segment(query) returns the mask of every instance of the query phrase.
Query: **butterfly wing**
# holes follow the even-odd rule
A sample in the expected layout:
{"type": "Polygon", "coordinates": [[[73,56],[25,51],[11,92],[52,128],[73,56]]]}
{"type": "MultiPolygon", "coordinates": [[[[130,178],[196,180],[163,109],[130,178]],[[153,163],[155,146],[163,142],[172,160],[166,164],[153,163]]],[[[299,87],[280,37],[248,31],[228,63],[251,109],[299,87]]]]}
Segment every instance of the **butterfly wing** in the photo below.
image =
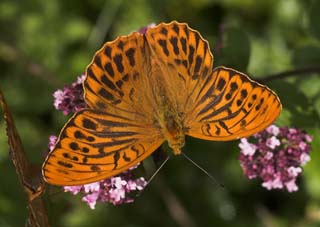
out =
{"type": "Polygon", "coordinates": [[[150,50],[150,54],[155,63],[152,65],[157,65],[160,72],[159,77],[162,77],[162,82],[166,89],[166,96],[173,104],[179,113],[184,113],[186,109],[190,108],[192,103],[194,102],[193,95],[195,88],[199,86],[212,71],[213,57],[210,51],[208,42],[204,40],[198,32],[192,29],[187,24],[174,21],[168,24],[162,23],[155,27],[148,29],[145,36],[150,50]]]}
{"type": "Polygon", "coordinates": [[[74,115],[65,126],[61,132],[59,139],[54,149],[47,157],[43,167],[43,176],[48,183],[56,185],[79,185],[93,182],[111,177],[124,171],[140,162],[148,156],[164,142],[158,132],[140,125],[128,118],[107,113],[96,110],[83,110],[74,115]]]}
{"type": "Polygon", "coordinates": [[[111,42],[106,43],[101,49],[97,51],[92,61],[87,68],[84,84],[85,100],[89,108],[75,114],[64,127],[61,132],[54,150],[50,152],[43,166],[43,176],[48,183],[59,185],[77,185],[93,182],[113,176],[128,169],[144,159],[154,151],[164,141],[159,129],[155,127],[150,85],[146,79],[150,73],[149,56],[145,49],[145,41],[143,36],[138,33],[133,33],[128,36],[122,36],[111,42]]]}
{"type": "Polygon", "coordinates": [[[107,42],[101,49],[97,51],[92,61],[87,68],[86,72],[87,76],[84,82],[84,93],[85,101],[91,109],[95,109],[110,113],[129,116],[137,121],[147,122],[145,120],[150,120],[148,123],[152,124],[153,119],[151,118],[153,110],[151,107],[153,102],[150,98],[150,84],[146,82],[146,78],[150,75],[151,71],[149,60],[149,56],[145,49],[146,44],[143,35],[135,32],[127,36],[121,36],[111,42],[107,42]]]}
{"type": "Polygon", "coordinates": [[[282,107],[279,99],[275,93],[267,87],[253,81],[244,74],[229,68],[223,67],[217,67],[202,85],[197,88],[195,94],[197,94],[195,100],[194,107],[190,109],[185,119],[185,123],[187,130],[187,135],[198,138],[208,140],[231,140],[249,136],[262,130],[271,124],[279,116],[282,107]]]}

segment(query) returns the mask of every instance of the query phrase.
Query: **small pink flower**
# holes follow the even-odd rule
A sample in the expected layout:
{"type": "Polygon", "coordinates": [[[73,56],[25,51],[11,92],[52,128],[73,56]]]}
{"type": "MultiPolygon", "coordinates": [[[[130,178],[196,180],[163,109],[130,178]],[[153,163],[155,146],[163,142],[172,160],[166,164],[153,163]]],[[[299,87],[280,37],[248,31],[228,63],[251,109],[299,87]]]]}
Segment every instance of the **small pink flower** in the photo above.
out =
{"type": "Polygon", "coordinates": [[[303,150],[306,149],[307,145],[305,142],[301,141],[299,143],[299,148],[303,150]]]}
{"type": "Polygon", "coordinates": [[[292,166],[290,167],[289,167],[287,171],[288,171],[289,176],[293,177],[297,177],[302,171],[303,170],[299,167],[296,167],[292,166]]]}
{"type": "Polygon", "coordinates": [[[54,99],[54,107],[57,109],[59,109],[59,107],[63,101],[65,94],[63,90],[59,89],[57,90],[53,93],[54,99]]]}
{"type": "Polygon", "coordinates": [[[92,192],[96,192],[100,190],[100,182],[96,182],[92,183],[83,185],[84,191],[86,193],[92,192]]]}
{"type": "Polygon", "coordinates": [[[273,125],[269,126],[269,127],[265,129],[268,133],[274,135],[274,136],[278,136],[278,135],[280,132],[279,127],[276,126],[276,125],[273,125]]]}
{"type": "Polygon", "coordinates": [[[313,138],[313,137],[307,134],[306,133],[305,138],[308,143],[311,143],[313,138]]]}
{"type": "Polygon", "coordinates": [[[99,192],[93,192],[93,193],[85,195],[82,199],[82,201],[87,203],[91,209],[95,209],[95,206],[97,201],[99,197],[99,192]]]}
{"type": "Polygon", "coordinates": [[[271,160],[269,159],[273,158],[273,153],[271,152],[267,152],[265,156],[266,159],[271,160]]]}
{"type": "Polygon", "coordinates": [[[301,165],[304,165],[311,160],[310,156],[306,153],[302,153],[300,157],[301,165]]]}
{"type": "Polygon", "coordinates": [[[127,183],[126,181],[121,179],[121,177],[114,177],[112,178],[111,179],[111,184],[113,184],[116,188],[120,189],[118,188],[121,188],[127,184],[127,183]]]}
{"type": "Polygon", "coordinates": [[[294,192],[298,190],[298,187],[295,182],[295,179],[293,179],[290,181],[285,183],[286,189],[287,187],[288,192],[294,192]]]}
{"type": "Polygon", "coordinates": [[[113,198],[113,203],[116,204],[118,204],[119,203],[121,199],[125,198],[125,190],[122,188],[117,188],[109,190],[109,195],[112,200],[113,198]]]}
{"type": "Polygon", "coordinates": [[[65,192],[70,192],[74,195],[78,194],[82,189],[82,186],[65,186],[63,187],[65,192]]]}
{"type": "Polygon", "coordinates": [[[275,147],[280,145],[280,141],[274,136],[271,136],[273,137],[267,139],[266,144],[266,145],[272,149],[276,148],[275,147]]]}
{"type": "Polygon", "coordinates": [[[239,146],[241,150],[241,154],[242,153],[245,155],[251,156],[254,155],[255,152],[257,148],[257,146],[248,142],[249,141],[245,138],[242,138],[241,140],[241,144],[240,142],[239,146]]]}
{"type": "Polygon", "coordinates": [[[48,145],[49,151],[52,151],[54,148],[57,141],[57,136],[53,135],[50,135],[49,137],[49,141],[48,145]]]}

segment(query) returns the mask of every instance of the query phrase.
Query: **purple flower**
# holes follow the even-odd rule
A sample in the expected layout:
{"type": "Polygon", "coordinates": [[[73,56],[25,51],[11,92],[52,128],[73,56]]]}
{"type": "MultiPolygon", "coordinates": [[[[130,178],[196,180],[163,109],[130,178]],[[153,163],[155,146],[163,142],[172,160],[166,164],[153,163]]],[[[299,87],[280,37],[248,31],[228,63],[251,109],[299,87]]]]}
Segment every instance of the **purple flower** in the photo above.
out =
{"type": "Polygon", "coordinates": [[[269,138],[268,138],[266,142],[266,144],[269,148],[274,149],[275,147],[280,145],[280,141],[274,136],[273,136],[269,138]]]}
{"type": "Polygon", "coordinates": [[[48,147],[49,151],[53,150],[57,141],[57,136],[53,135],[51,135],[49,136],[49,140],[48,147]]]}
{"type": "Polygon", "coordinates": [[[58,90],[54,92],[53,97],[54,95],[54,106],[57,110],[61,110],[63,113],[65,115],[76,112],[86,107],[86,104],[83,97],[83,88],[82,84],[85,78],[85,75],[82,75],[78,77],[77,81],[72,84],[71,86],[67,86],[67,85],[62,89],[58,89],[58,90]]]}
{"type": "Polygon", "coordinates": [[[269,190],[274,189],[285,189],[289,192],[293,192],[298,190],[298,186],[296,184],[296,179],[302,172],[301,166],[306,164],[310,159],[309,153],[311,149],[310,142],[312,141],[312,137],[299,129],[286,127],[278,128],[275,124],[249,138],[251,142],[246,138],[241,139],[239,146],[241,150],[239,157],[240,164],[245,175],[250,179],[257,178],[261,178],[263,182],[261,185],[269,190]]]}
{"type": "Polygon", "coordinates": [[[248,143],[247,139],[242,137],[241,142],[239,145],[242,154],[245,155],[251,156],[254,155],[255,152],[257,148],[258,147],[254,144],[252,144],[248,143]]]}
{"type": "Polygon", "coordinates": [[[135,191],[141,191],[146,187],[147,183],[144,178],[140,177],[141,178],[134,179],[132,172],[133,167],[130,170],[113,177],[100,181],[88,184],[76,186],[65,186],[63,191],[69,192],[75,195],[79,193],[83,195],[82,201],[87,203],[91,209],[95,209],[95,206],[98,201],[111,203],[114,205],[116,205],[133,202],[134,200],[130,194],[135,191]]]}

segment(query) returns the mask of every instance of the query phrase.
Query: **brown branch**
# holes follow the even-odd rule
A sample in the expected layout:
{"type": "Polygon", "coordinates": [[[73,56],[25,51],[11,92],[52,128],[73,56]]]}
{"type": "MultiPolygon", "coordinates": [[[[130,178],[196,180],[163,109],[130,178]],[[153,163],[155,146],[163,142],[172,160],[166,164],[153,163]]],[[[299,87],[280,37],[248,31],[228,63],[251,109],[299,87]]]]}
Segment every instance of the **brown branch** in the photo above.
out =
{"type": "Polygon", "coordinates": [[[320,66],[312,66],[304,68],[303,68],[291,70],[279,73],[266,76],[264,76],[258,79],[260,81],[264,83],[267,82],[278,79],[282,79],[299,75],[309,74],[311,75],[314,73],[320,73],[320,66]]]}
{"type": "Polygon", "coordinates": [[[27,199],[29,215],[26,226],[40,227],[45,226],[50,226],[48,220],[47,213],[41,195],[45,188],[45,184],[41,175],[41,169],[37,166],[32,165],[28,160],[24,151],[20,137],[14,123],[13,117],[8,109],[3,93],[0,88],[0,104],[2,108],[3,112],[3,116],[6,124],[6,131],[8,139],[9,149],[9,154],[12,161],[16,170],[19,180],[25,192],[27,199]]]}

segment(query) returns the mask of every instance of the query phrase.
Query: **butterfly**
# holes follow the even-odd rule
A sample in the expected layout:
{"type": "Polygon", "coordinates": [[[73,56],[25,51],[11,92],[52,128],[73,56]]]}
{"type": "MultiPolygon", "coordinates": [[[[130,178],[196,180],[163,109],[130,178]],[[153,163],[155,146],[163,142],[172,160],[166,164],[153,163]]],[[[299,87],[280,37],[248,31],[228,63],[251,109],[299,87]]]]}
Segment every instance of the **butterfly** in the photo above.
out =
{"type": "Polygon", "coordinates": [[[210,51],[208,42],[195,30],[191,29],[186,23],[179,23],[174,21],[170,23],[162,23],[150,29],[144,34],[134,32],[127,36],[120,36],[114,41],[105,43],[103,47],[96,52],[91,62],[86,69],[86,78],[83,83],[85,103],[89,107],[74,114],[62,129],[55,147],[48,155],[43,165],[42,171],[45,181],[51,184],[64,186],[85,184],[108,178],[127,170],[131,167],[144,160],[166,141],[175,155],[180,154],[185,142],[186,135],[200,139],[218,141],[227,141],[249,136],[266,128],[277,118],[281,111],[281,102],[275,93],[267,87],[252,80],[246,75],[233,69],[221,66],[213,69],[213,56],[210,51]]]}

